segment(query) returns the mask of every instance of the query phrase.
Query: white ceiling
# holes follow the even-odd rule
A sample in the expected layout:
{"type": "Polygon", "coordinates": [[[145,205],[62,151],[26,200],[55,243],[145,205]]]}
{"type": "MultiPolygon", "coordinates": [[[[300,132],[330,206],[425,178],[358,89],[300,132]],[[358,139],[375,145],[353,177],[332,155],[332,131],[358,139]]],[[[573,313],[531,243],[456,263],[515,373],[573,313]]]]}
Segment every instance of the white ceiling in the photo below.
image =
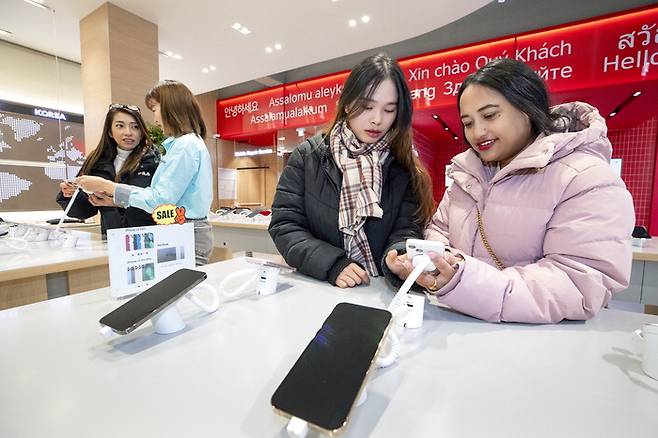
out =
{"type": "MultiPolygon", "coordinates": [[[[236,0],[113,0],[114,4],[158,25],[160,51],[174,51],[183,56],[182,61],[160,56],[160,77],[184,81],[196,94],[400,41],[437,29],[482,7],[492,0],[337,0],[236,0]],[[246,37],[230,28],[236,21],[246,26],[253,32],[246,37]],[[282,50],[267,55],[265,46],[282,43],[282,50]],[[372,18],[368,24],[361,24],[360,17],[366,14],[372,18]],[[202,67],[217,66],[214,72],[202,73],[202,67]],[[353,28],[346,23],[353,18],[360,23],[353,28]]],[[[28,4],[22,0],[0,0],[0,28],[14,32],[10,37],[0,35],[0,39],[80,62],[79,21],[102,4],[103,0],[41,0],[56,12],[51,12],[28,4]]]]}

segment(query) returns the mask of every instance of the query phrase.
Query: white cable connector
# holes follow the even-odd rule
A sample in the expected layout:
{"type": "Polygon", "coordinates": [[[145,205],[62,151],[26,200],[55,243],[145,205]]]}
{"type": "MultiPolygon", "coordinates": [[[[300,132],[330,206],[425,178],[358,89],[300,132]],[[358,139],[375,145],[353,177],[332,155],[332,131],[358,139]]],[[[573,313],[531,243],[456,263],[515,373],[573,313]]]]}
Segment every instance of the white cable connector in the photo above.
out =
{"type": "Polygon", "coordinates": [[[306,421],[299,418],[293,416],[290,420],[286,428],[288,435],[295,438],[302,438],[306,437],[309,429],[306,421]]]}

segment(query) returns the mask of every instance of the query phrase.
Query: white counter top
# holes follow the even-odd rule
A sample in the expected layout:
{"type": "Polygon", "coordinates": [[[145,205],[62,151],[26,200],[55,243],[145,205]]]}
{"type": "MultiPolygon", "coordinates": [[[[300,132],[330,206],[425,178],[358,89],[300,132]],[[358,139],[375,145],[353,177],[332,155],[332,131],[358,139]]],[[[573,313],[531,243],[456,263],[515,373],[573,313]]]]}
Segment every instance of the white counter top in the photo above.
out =
{"type": "Polygon", "coordinates": [[[32,276],[67,270],[107,264],[108,255],[106,242],[100,240],[100,235],[96,234],[85,233],[78,231],[77,234],[87,234],[84,240],[79,241],[77,248],[65,248],[54,246],[56,242],[45,241],[41,242],[28,242],[26,248],[20,250],[11,248],[0,241],[0,281],[5,281],[32,276]]]}
{"type": "MultiPolygon", "coordinates": [[[[223,303],[215,314],[206,315],[185,300],[178,305],[188,325],[181,333],[165,336],[153,334],[150,322],[130,335],[109,341],[98,335],[98,319],[121,303],[110,300],[107,289],[70,296],[0,312],[0,437],[56,437],[88,436],[98,438],[124,436],[165,437],[284,437],[286,420],[272,411],[270,396],[335,305],[341,300],[384,308],[393,296],[379,278],[370,286],[345,291],[295,274],[279,278],[290,287],[269,297],[253,297],[223,303]]],[[[342,437],[576,437],[655,437],[658,430],[658,384],[640,371],[639,343],[633,340],[633,331],[645,322],[658,322],[655,316],[607,310],[589,322],[568,322],[556,325],[489,324],[433,306],[426,306],[424,327],[405,332],[399,361],[389,369],[375,371],[368,387],[368,401],[356,409],[342,437]]],[[[240,258],[204,267],[209,282],[216,285],[225,274],[251,266],[240,258]]]]}

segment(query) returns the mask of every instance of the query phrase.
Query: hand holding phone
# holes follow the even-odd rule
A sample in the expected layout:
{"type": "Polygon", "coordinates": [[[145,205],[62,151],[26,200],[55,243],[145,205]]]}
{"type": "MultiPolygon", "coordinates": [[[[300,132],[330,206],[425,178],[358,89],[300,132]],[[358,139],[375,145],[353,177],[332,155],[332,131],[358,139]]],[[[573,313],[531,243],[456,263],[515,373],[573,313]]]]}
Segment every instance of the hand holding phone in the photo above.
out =
{"type": "Polygon", "coordinates": [[[64,180],[64,181],[60,183],[60,190],[61,190],[64,197],[69,198],[72,196],[75,191],[77,187],[74,183],[67,180],[64,180]]]}

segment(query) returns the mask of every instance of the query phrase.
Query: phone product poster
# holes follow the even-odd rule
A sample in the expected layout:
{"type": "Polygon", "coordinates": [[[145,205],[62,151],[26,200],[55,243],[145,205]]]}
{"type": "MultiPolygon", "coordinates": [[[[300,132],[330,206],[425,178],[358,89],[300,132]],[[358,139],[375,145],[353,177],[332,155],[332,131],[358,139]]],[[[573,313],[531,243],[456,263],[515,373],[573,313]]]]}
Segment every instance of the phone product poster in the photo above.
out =
{"type": "Polygon", "coordinates": [[[143,227],[112,229],[107,231],[110,278],[110,288],[112,297],[118,298],[139,293],[178,270],[182,268],[195,268],[194,223],[186,223],[181,225],[158,225],[143,227]]]}

